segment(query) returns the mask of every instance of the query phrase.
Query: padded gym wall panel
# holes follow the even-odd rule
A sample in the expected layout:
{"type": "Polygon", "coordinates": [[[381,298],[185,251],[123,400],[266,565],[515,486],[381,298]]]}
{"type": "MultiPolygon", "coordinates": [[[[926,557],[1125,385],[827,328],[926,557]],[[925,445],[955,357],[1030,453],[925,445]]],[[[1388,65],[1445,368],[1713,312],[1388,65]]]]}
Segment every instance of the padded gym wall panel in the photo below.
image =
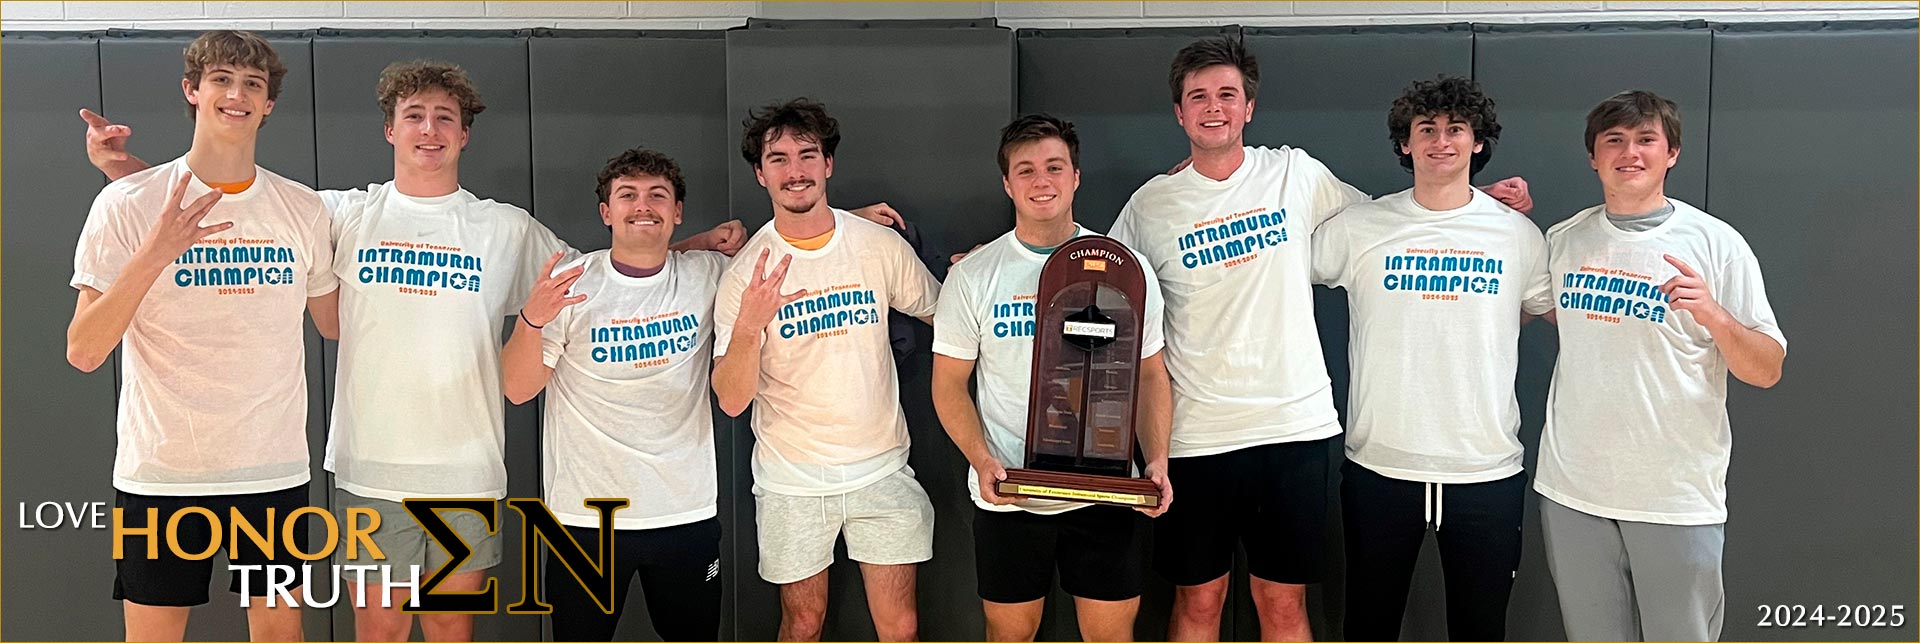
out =
{"type": "MultiPolygon", "coordinates": [[[[1496,104],[1503,132],[1493,158],[1476,178],[1476,185],[1517,174],[1528,181],[1535,206],[1532,217],[1542,230],[1602,200],[1599,184],[1590,167],[1582,139],[1586,112],[1605,98],[1627,89],[1649,89],[1678,102],[1686,123],[1683,133],[1685,149],[1667,181],[1668,194],[1696,205],[1704,204],[1707,160],[1709,61],[1711,32],[1702,23],[1476,26],[1474,76],[1496,104]]],[[[1548,571],[1538,517],[1538,496],[1529,492],[1523,526],[1523,554],[1509,607],[1509,638],[1517,640],[1559,639],[1565,637],[1554,586],[1548,571]]],[[[1558,339],[1553,326],[1536,322],[1523,327],[1516,387],[1523,416],[1521,435],[1529,473],[1534,469],[1558,339]]]]}
{"type": "MultiPolygon", "coordinates": [[[[1013,115],[1013,33],[992,27],[990,21],[911,23],[788,23],[755,21],[748,29],[727,32],[729,126],[758,106],[803,95],[820,101],[839,122],[842,135],[828,189],[831,202],[845,209],[885,200],[920,227],[929,246],[954,249],[1011,229],[1011,208],[1001,188],[995,156],[999,130],[1013,115]]],[[[899,361],[901,397],[913,440],[911,466],[932,500],[937,515],[934,559],[918,569],[919,636],[927,640],[968,640],[984,634],[974,580],[970,525],[973,508],[964,483],[966,464],[934,416],[928,391],[930,331],[921,325],[915,354],[899,361]]],[[[777,588],[758,578],[752,499],[740,496],[732,539],[736,560],[729,578],[737,598],[735,614],[740,640],[772,639],[780,617],[777,588]]],[[[856,565],[842,556],[830,571],[831,601],[824,636],[830,640],[874,638],[856,565]]],[[[743,158],[730,158],[732,210],[754,230],[771,219],[770,199],[743,158]]],[[[733,464],[746,490],[750,442],[742,419],[733,464]]],[[[945,275],[945,265],[934,265],[935,276],[945,275]]]]}
{"type": "Polygon", "coordinates": [[[630,148],[643,147],[664,153],[677,162],[687,183],[684,220],[674,235],[680,239],[730,219],[727,176],[730,160],[737,160],[737,127],[726,106],[726,55],[723,31],[654,32],[558,34],[529,40],[535,211],[554,232],[583,252],[609,247],[609,232],[599,218],[595,193],[597,175],[607,160],[630,148]]]}
{"type": "MultiPolygon", "coordinates": [[[[668,155],[679,165],[688,188],[678,238],[703,231],[732,217],[727,186],[728,161],[737,161],[737,133],[726,104],[726,53],[723,32],[546,33],[529,41],[535,212],[557,234],[582,251],[608,247],[611,234],[598,217],[596,178],[606,160],[631,147],[645,147],[668,155]]],[[[733,569],[734,503],[751,502],[749,472],[734,469],[731,456],[735,436],[748,427],[717,409],[713,411],[724,568],[733,569]]],[[[617,640],[660,640],[653,631],[639,582],[632,583],[617,640]]],[[[735,619],[723,618],[721,640],[732,640],[735,619]]],[[[727,592],[722,614],[731,614],[731,592],[727,592]]],[[[687,395],[708,395],[705,386],[687,395]]]]}
{"type": "Polygon", "coordinates": [[[1712,33],[1703,22],[1673,23],[1563,25],[1480,25],[1475,28],[1474,77],[1496,104],[1503,132],[1492,160],[1475,179],[1477,183],[1518,175],[1528,181],[1536,208],[1532,216],[1543,229],[1603,200],[1582,139],[1586,115],[1591,108],[1616,93],[1632,89],[1647,89],[1677,102],[1684,120],[1682,152],[1666,183],[1670,195],[1704,208],[1709,126],[1709,57],[1712,33]]]}
{"type": "Polygon", "coordinates": [[[80,107],[100,108],[97,41],[87,35],[7,35],[2,42],[7,99],[0,140],[4,140],[4,183],[15,188],[4,192],[4,306],[8,313],[4,326],[4,505],[7,509],[4,557],[4,600],[9,616],[0,637],[10,640],[121,639],[120,605],[111,598],[115,569],[107,529],[19,529],[18,508],[24,505],[30,513],[40,502],[114,504],[111,474],[115,444],[115,359],[85,375],[66,362],[64,337],[76,291],[69,286],[76,244],[91,204],[106,181],[89,167],[79,135],[82,127],[75,114],[80,107]],[[32,615],[64,614],[68,618],[26,618],[32,615]]]}
{"type": "MultiPolygon", "coordinates": [[[[1708,176],[1709,212],[1741,232],[1761,264],[1770,301],[1789,344],[1782,380],[1769,391],[1729,381],[1729,411],[1735,443],[1728,479],[1729,520],[1726,530],[1726,641],[1806,635],[1757,627],[1760,605],[1825,605],[1832,616],[1836,605],[1915,605],[1916,412],[1913,326],[1916,222],[1916,96],[1915,21],[1837,25],[1726,26],[1713,36],[1712,153],[1708,176]]],[[[1899,628],[1822,628],[1817,637],[1842,639],[1912,640],[1917,628],[1911,621],[1899,628]]]]}
{"type": "MultiPolygon", "coordinates": [[[[1163,172],[1188,155],[1186,139],[1172,111],[1172,98],[1166,80],[1170,61],[1179,49],[1199,38],[1239,35],[1238,27],[1070,30],[1022,29],[1017,32],[1019,113],[1047,113],[1072,122],[1080,139],[1081,183],[1074,196],[1074,219],[1092,231],[1106,232],[1130,196],[1150,177],[1163,172]]],[[[1165,638],[1174,588],[1150,571],[1134,631],[1139,641],[1165,638]]],[[[1075,640],[1080,635],[1070,596],[1056,586],[1051,592],[1039,634],[1040,640],[1075,640]]],[[[1235,638],[1236,614],[1250,607],[1230,602],[1223,616],[1223,638],[1235,638]]],[[[1000,231],[974,241],[991,240],[1000,231]]]]}
{"type": "Polygon", "coordinates": [[[1073,122],[1080,139],[1081,184],[1075,195],[1075,220],[1091,230],[1106,232],[1128,199],[1148,178],[1166,171],[1188,155],[1185,136],[1174,116],[1171,92],[1166,81],[1170,62],[1179,49],[1200,38],[1239,35],[1238,27],[1068,30],[1022,29],[1017,32],[1019,113],[1047,113],[1073,122]]]}
{"type": "MultiPolygon", "coordinates": [[[[129,126],[135,134],[129,139],[129,149],[149,163],[163,163],[185,154],[192,144],[195,122],[187,116],[182,92],[183,50],[198,32],[127,32],[114,32],[99,43],[102,105],[109,119],[129,126]]],[[[256,164],[288,179],[310,186],[315,182],[315,151],[310,39],[300,33],[265,33],[287,70],[271,113],[265,120],[255,146],[256,164]]],[[[306,329],[308,404],[307,432],[313,481],[309,486],[309,502],[316,507],[329,507],[329,483],[320,458],[325,448],[332,371],[325,367],[321,339],[309,322],[306,329]]],[[[243,610],[235,609],[224,562],[218,562],[210,587],[213,608],[198,610],[189,623],[188,637],[201,640],[235,639],[247,635],[243,610]]],[[[310,636],[324,636],[332,630],[324,611],[308,610],[303,624],[310,636]]],[[[324,530],[316,520],[308,524],[310,544],[324,543],[324,530]]]]}
{"type": "MultiPolygon", "coordinates": [[[[313,40],[314,107],[318,140],[326,142],[317,152],[319,187],[333,189],[365,188],[369,183],[383,183],[393,178],[393,147],[384,138],[384,118],[376,100],[375,84],[388,63],[421,59],[447,61],[465,68],[487,107],[475,119],[461,161],[461,186],[479,197],[531,208],[532,192],[527,39],[517,32],[403,32],[339,35],[323,32],[313,40]]],[[[537,404],[508,405],[506,420],[509,497],[538,497],[541,491],[537,404]]],[[[518,601],[521,591],[521,528],[518,513],[501,506],[499,527],[505,534],[502,564],[493,568],[500,606],[518,601]]],[[[475,618],[475,640],[534,640],[540,637],[540,616],[498,613],[475,618]]],[[[351,609],[342,605],[333,608],[336,630],[344,639],[353,633],[351,609]]]]}
{"type": "Polygon", "coordinates": [[[1411,187],[1411,174],[1401,167],[1391,149],[1385,120],[1393,101],[1414,81],[1431,79],[1440,74],[1467,76],[1473,72],[1472,30],[1465,24],[1366,28],[1248,28],[1244,42],[1260,64],[1261,76],[1254,119],[1246,126],[1245,139],[1248,145],[1275,147],[1283,145],[1304,149],[1333,170],[1340,179],[1376,197],[1411,187]]]}
{"type": "MultiPolygon", "coordinates": [[[[1472,73],[1473,53],[1472,30],[1465,24],[1357,28],[1248,28],[1244,42],[1260,64],[1261,75],[1253,121],[1246,126],[1247,145],[1303,148],[1348,183],[1376,197],[1410,188],[1412,175],[1400,165],[1389,140],[1386,124],[1388,109],[1410,83],[1444,74],[1466,77],[1472,73]]],[[[1441,640],[1446,638],[1442,569],[1434,539],[1429,538],[1423,546],[1402,625],[1405,640],[1441,640]]],[[[1347,291],[1315,288],[1315,317],[1337,407],[1345,420],[1350,380],[1347,291]]],[[[1339,510],[1328,514],[1326,581],[1309,589],[1309,613],[1318,636],[1340,636],[1345,610],[1345,555],[1339,510]]],[[[1339,507],[1338,465],[1345,461],[1344,446],[1335,444],[1330,454],[1329,507],[1339,507]]],[[[1235,631],[1258,635],[1258,624],[1251,602],[1244,602],[1235,631]]]]}

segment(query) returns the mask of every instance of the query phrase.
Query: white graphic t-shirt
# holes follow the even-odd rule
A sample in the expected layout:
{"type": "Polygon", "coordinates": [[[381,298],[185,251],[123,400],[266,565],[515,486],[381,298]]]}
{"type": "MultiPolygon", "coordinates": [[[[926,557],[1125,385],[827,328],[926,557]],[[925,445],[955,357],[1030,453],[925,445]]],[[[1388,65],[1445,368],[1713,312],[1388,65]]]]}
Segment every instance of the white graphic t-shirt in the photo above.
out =
{"type": "Polygon", "coordinates": [[[464,190],[431,199],[404,196],[389,181],[363,190],[322,192],[333,214],[334,268],[343,287],[340,302],[341,340],[326,464],[340,489],[365,497],[395,501],[411,497],[504,497],[506,491],[504,411],[499,362],[505,318],[517,313],[546,259],[568,246],[521,208],[477,197],[464,190]]]}
{"type": "Polygon", "coordinates": [[[1672,310],[1658,287],[1680,272],[1663,258],[1672,254],[1703,276],[1714,299],[1741,324],[1787,345],[1767,298],[1758,261],[1744,238],[1729,225],[1685,203],[1669,198],[1677,210],[1660,226],[1641,232],[1621,231],[1606,220],[1602,205],[1590,208],[1551,228],[1547,235],[1560,341],[1534,487],[1545,497],[1573,509],[1610,519],[1678,525],[1719,524],[1727,519],[1725,479],[1732,445],[1726,407],[1728,364],[1709,333],[1688,312],[1672,310]]]}
{"type": "Polygon", "coordinates": [[[793,258],[781,292],[807,291],[807,295],[783,307],[764,330],[758,392],[753,404],[752,425],[756,440],[752,462],[756,490],[796,496],[834,496],[867,486],[906,466],[910,440],[898,393],[898,381],[888,337],[888,308],[918,317],[932,316],[941,287],[903,239],[892,230],[836,208],[834,236],[820,250],[801,250],[784,241],[770,222],[753,235],[728,268],[715,303],[715,357],[724,355],[733,333],[742,295],[763,249],[771,249],[766,268],[770,273],[786,255],[793,258]]]}
{"type": "Polygon", "coordinates": [[[1349,204],[1365,201],[1366,195],[1338,180],[1325,166],[1300,149],[1248,147],[1243,164],[1222,182],[1207,178],[1190,167],[1170,176],[1156,176],[1135,192],[1114,223],[1111,236],[1146,256],[1154,267],[1166,299],[1166,362],[1173,381],[1172,457],[1211,455],[1263,444],[1326,438],[1340,433],[1313,312],[1310,235],[1319,224],[1349,204]]]}
{"type": "MultiPolygon", "coordinates": [[[[1048,257],[1028,249],[1010,231],[954,264],[942,288],[936,318],[933,349],[938,354],[975,362],[976,402],[989,451],[1006,469],[1024,467],[1035,329],[1035,304],[1041,271],[1048,257]]],[[[1140,357],[1144,359],[1160,352],[1164,343],[1161,294],[1152,267],[1137,253],[1148,284],[1143,309],[1140,357]]],[[[991,511],[1024,510],[1040,514],[1053,514],[1088,506],[1088,503],[1032,498],[1008,506],[992,505],[981,499],[977,471],[969,466],[967,484],[976,506],[991,511]]],[[[1094,234],[1080,228],[1075,237],[1094,234]]]]}
{"type": "MultiPolygon", "coordinates": [[[[254,182],[241,193],[224,195],[200,223],[205,226],[231,222],[234,227],[202,239],[165,268],[141,301],[122,339],[122,381],[118,404],[114,488],[130,493],[174,496],[244,494],[280,491],[310,480],[306,434],[307,402],[303,320],[307,299],[336,289],[325,211],[313,190],[256,166],[254,182]]],[[[96,197],[78,241],[71,285],[106,292],[141,247],[166,205],[169,192],[188,169],[184,159],[175,159],[112,182],[96,197]]],[[[180,203],[189,204],[212,189],[191,179],[180,203]]]]}
{"type": "Polygon", "coordinates": [[[588,300],[565,308],[541,331],[543,363],[554,369],[546,389],[542,438],[543,472],[547,504],[562,524],[597,529],[599,516],[583,503],[590,498],[628,498],[633,504],[614,513],[616,529],[650,529],[690,523],[715,516],[717,487],[711,406],[708,395],[713,301],[727,258],[716,252],[670,253],[660,273],[634,278],[615,271],[604,249],[557,268],[556,273],[584,264],[585,270],[570,291],[588,295],[588,300]]]}
{"type": "Polygon", "coordinates": [[[1477,189],[1466,206],[1444,211],[1427,210],[1408,190],[1349,207],[1313,234],[1314,281],[1347,290],[1350,312],[1352,383],[1345,445],[1347,458],[1389,478],[1422,482],[1460,484],[1499,480],[1521,472],[1524,449],[1518,437],[1521,416],[1514,390],[1521,313],[1544,315],[1552,306],[1543,235],[1531,221],[1477,189]]]}

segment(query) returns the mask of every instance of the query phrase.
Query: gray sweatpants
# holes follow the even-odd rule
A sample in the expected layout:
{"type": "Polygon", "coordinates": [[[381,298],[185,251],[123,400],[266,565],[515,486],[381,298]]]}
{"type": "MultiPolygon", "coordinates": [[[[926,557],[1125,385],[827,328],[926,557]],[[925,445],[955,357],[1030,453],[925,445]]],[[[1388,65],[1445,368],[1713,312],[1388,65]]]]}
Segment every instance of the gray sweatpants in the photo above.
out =
{"type": "Polygon", "coordinates": [[[1541,514],[1546,552],[1569,641],[1716,641],[1721,634],[1725,606],[1721,571],[1725,525],[1680,526],[1618,520],[1591,515],[1542,498],[1541,514]]]}

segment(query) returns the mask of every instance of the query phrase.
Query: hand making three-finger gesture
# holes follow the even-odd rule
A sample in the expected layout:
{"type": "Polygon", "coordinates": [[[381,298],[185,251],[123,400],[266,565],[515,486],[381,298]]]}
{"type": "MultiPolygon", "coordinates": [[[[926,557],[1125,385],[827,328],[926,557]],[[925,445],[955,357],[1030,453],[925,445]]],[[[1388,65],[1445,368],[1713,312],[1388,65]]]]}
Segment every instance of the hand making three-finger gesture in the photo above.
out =
{"type": "Polygon", "coordinates": [[[565,253],[557,251],[544,265],[538,274],[543,275],[537,281],[520,313],[521,320],[533,328],[539,329],[550,323],[566,307],[586,301],[589,297],[585,294],[568,296],[568,291],[584,272],[584,265],[575,266],[557,274],[551,272],[565,253]]]}
{"type": "Polygon", "coordinates": [[[188,251],[195,243],[208,236],[230,229],[234,223],[228,222],[205,226],[199,225],[224,194],[218,190],[210,191],[183,207],[181,203],[193,174],[183,172],[170,191],[166,203],[148,234],[140,250],[163,262],[170,262],[188,251]]]}

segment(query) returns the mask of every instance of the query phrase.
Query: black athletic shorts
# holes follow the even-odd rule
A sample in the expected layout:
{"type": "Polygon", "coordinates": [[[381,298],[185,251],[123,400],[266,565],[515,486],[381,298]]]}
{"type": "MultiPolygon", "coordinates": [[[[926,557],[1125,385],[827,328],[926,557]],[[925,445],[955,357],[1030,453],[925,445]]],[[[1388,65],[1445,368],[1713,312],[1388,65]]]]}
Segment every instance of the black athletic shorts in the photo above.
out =
{"type": "Polygon", "coordinates": [[[973,523],[978,591],[982,599],[997,603],[1020,603],[1044,598],[1051,590],[1055,569],[1059,572],[1061,588],[1074,597],[1116,602],[1141,596],[1145,574],[1148,531],[1146,515],[1130,508],[1098,505],[1045,516],[1025,511],[996,512],[976,508],[973,523]]]}
{"type": "Polygon", "coordinates": [[[1200,585],[1222,577],[1231,571],[1236,545],[1244,546],[1252,576],[1275,583],[1312,584],[1324,577],[1326,526],[1330,491],[1328,473],[1329,453],[1335,446],[1333,437],[1318,440],[1260,445],[1207,456],[1170,458],[1168,474],[1178,494],[1167,512],[1155,520],[1155,569],[1174,585],[1200,585]]]}
{"type": "MultiPolygon", "coordinates": [[[[208,589],[216,561],[229,557],[231,565],[280,565],[293,567],[296,588],[307,562],[294,556],[290,546],[309,553],[307,529],[316,516],[303,516],[291,542],[286,540],[282,520],[296,510],[309,505],[307,483],[287,489],[264,493],[199,496],[155,496],[116,491],[116,507],[123,511],[123,524],[128,528],[148,527],[147,509],[156,509],[157,557],[147,557],[148,536],[130,535],[123,539],[123,557],[117,560],[113,598],[151,606],[195,606],[209,602],[208,589]],[[167,545],[167,522],[177,512],[192,507],[204,507],[219,517],[220,551],[205,559],[188,561],[167,545]],[[271,558],[243,533],[237,542],[230,540],[233,528],[229,517],[236,508],[262,536],[268,536],[268,509],[273,510],[271,558]]],[[[179,520],[177,544],[182,553],[194,554],[208,550],[214,540],[213,526],[202,515],[187,515],[179,520]]],[[[250,596],[268,595],[267,569],[253,570],[245,592],[250,596]]],[[[232,571],[228,590],[241,593],[241,572],[232,571]]]]}
{"type": "MultiPolygon", "coordinates": [[[[553,611],[550,616],[554,641],[613,641],[626,605],[630,585],[637,577],[653,628],[664,641],[717,641],[719,636],[724,583],[720,567],[721,525],[717,517],[686,524],[648,529],[615,529],[613,577],[615,592],[612,614],[604,611],[580,584],[579,578],[548,550],[543,567],[545,585],[553,611]]],[[[598,553],[599,529],[567,526],[568,532],[590,557],[598,553]]]]}

